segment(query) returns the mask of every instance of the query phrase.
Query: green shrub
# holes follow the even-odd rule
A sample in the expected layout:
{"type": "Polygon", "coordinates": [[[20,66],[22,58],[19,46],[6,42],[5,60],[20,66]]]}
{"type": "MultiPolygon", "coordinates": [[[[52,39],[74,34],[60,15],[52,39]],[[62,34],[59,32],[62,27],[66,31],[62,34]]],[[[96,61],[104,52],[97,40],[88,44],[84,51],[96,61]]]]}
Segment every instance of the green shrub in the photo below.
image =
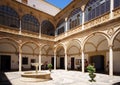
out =
{"type": "Polygon", "coordinates": [[[47,66],[50,72],[51,72],[52,66],[52,64],[48,64],[47,66]]]}
{"type": "Polygon", "coordinates": [[[89,73],[89,77],[92,79],[88,81],[93,82],[94,81],[95,82],[94,78],[96,77],[96,74],[94,74],[95,72],[96,71],[94,66],[90,65],[87,66],[87,70],[89,73]]]}

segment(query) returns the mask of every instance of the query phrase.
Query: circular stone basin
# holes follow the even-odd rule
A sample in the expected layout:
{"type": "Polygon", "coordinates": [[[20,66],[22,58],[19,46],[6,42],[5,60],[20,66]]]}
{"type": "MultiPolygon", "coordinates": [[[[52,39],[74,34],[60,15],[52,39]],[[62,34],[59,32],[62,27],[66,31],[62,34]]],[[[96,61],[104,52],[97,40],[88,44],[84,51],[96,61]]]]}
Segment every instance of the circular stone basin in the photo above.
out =
{"type": "Polygon", "coordinates": [[[21,74],[22,77],[31,78],[41,79],[50,80],[52,79],[49,72],[37,72],[39,73],[33,72],[23,72],[25,73],[21,74]]]}

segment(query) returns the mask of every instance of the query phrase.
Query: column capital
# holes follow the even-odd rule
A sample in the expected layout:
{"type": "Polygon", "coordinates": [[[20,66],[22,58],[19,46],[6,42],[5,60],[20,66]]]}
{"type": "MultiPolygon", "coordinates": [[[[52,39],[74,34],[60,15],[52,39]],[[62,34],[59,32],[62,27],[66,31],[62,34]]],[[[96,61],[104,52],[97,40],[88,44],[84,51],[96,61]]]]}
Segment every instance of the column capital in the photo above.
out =
{"type": "Polygon", "coordinates": [[[110,44],[111,45],[108,45],[109,48],[114,46],[110,44]]]}
{"type": "Polygon", "coordinates": [[[67,16],[65,19],[66,23],[67,22],[68,18],[67,16]]]}

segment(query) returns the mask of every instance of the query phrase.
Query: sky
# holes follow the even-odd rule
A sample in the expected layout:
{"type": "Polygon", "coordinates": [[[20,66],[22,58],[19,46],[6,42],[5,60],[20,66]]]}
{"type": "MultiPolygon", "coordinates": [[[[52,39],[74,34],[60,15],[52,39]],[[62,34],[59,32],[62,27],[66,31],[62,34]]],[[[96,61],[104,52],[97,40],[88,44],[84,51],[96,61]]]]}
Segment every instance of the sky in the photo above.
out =
{"type": "Polygon", "coordinates": [[[62,9],[68,5],[72,0],[44,0],[55,6],[62,9]]]}

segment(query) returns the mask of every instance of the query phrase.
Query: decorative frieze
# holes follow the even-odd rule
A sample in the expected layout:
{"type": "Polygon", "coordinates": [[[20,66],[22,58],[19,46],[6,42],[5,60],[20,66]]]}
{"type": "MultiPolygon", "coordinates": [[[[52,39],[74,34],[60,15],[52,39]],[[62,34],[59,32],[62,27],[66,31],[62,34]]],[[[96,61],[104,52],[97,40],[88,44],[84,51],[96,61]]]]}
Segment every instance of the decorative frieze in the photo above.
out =
{"type": "Polygon", "coordinates": [[[120,8],[116,10],[114,10],[114,17],[116,17],[120,16],[120,8]]]}
{"type": "Polygon", "coordinates": [[[85,29],[89,28],[94,26],[105,22],[109,20],[109,14],[105,14],[105,15],[97,18],[86,23],[85,24],[85,29]]]}

